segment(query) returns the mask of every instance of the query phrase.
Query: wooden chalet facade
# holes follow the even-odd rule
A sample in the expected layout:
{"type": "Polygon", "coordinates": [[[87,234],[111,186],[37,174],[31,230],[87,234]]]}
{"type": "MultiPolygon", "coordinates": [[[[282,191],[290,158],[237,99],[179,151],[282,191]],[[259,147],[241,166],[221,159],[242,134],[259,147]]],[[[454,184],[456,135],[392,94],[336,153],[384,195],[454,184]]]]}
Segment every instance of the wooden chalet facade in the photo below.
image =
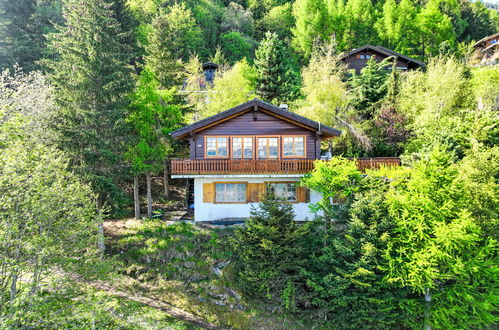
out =
{"type": "Polygon", "coordinates": [[[495,33],[480,40],[473,45],[474,53],[471,59],[471,62],[478,66],[491,65],[496,65],[499,60],[499,33],[495,33]]]}
{"type": "Polygon", "coordinates": [[[378,63],[389,57],[396,57],[396,67],[401,70],[412,70],[424,66],[422,62],[404,55],[398,53],[385,47],[378,46],[365,45],[361,47],[353,50],[342,57],[343,62],[347,65],[348,69],[356,74],[360,74],[361,70],[366,66],[369,59],[374,58],[378,63]]]}
{"type": "MultiPolygon", "coordinates": [[[[188,140],[190,147],[190,159],[180,159],[172,160],[172,178],[187,178],[193,180],[195,221],[202,221],[241,218],[248,218],[252,203],[258,203],[267,188],[272,189],[277,197],[293,204],[297,220],[312,219],[307,203],[320,201],[320,195],[315,192],[309,192],[296,184],[304,174],[312,170],[314,161],[321,158],[321,140],[338,137],[342,132],[332,128],[259,100],[255,99],[172,132],[173,138],[188,140]]],[[[398,158],[357,159],[358,168],[377,167],[383,164],[399,164],[398,158]]]]}

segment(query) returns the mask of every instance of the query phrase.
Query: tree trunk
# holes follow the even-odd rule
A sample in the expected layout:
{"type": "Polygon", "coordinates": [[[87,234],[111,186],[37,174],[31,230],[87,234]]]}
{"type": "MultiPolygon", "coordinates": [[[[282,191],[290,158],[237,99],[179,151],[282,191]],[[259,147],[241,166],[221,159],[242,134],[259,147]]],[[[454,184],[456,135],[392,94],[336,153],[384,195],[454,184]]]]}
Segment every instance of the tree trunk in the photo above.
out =
{"type": "Polygon", "coordinates": [[[151,181],[151,175],[149,172],[146,174],[147,184],[147,213],[149,218],[153,217],[152,216],[152,200],[151,181]]]}
{"type": "Polygon", "coordinates": [[[100,203],[97,199],[97,213],[98,233],[98,247],[102,254],[104,254],[106,249],[105,244],[105,239],[104,232],[102,208],[100,203]]]}
{"type": "Polygon", "coordinates": [[[168,162],[166,162],[164,170],[163,180],[164,186],[164,195],[167,200],[170,196],[170,190],[169,175],[168,162]]]}
{"type": "Polygon", "coordinates": [[[139,177],[137,174],[134,178],[134,205],[135,215],[135,219],[140,219],[140,209],[139,190],[139,177]]]}
{"type": "Polygon", "coordinates": [[[14,272],[11,277],[12,279],[10,291],[10,305],[12,305],[17,294],[17,284],[18,276],[17,272],[14,272]]]}
{"type": "Polygon", "coordinates": [[[425,288],[424,290],[425,306],[425,324],[424,329],[427,330],[431,330],[430,317],[430,310],[431,306],[430,306],[432,298],[429,288],[425,288]]]}

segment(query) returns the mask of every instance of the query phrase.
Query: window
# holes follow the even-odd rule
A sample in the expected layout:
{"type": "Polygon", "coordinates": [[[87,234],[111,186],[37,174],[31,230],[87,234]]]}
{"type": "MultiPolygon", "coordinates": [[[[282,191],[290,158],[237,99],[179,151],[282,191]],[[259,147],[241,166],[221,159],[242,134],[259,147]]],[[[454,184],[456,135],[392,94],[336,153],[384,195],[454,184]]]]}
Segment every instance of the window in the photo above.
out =
{"type": "Polygon", "coordinates": [[[206,137],[205,141],[206,155],[207,158],[214,157],[227,157],[227,137],[206,137]]]}
{"type": "Polygon", "coordinates": [[[358,54],[356,55],[356,59],[360,59],[361,57],[360,56],[362,55],[358,54]]]}
{"type": "Polygon", "coordinates": [[[215,203],[246,203],[247,198],[246,197],[246,193],[247,183],[215,183],[215,203]]]}
{"type": "Polygon", "coordinates": [[[232,140],[232,157],[238,159],[242,158],[246,159],[250,159],[253,158],[253,138],[251,137],[233,137],[232,140]]]}
{"type": "Polygon", "coordinates": [[[365,55],[366,60],[367,59],[370,59],[371,56],[369,55],[365,55]]]}
{"type": "Polygon", "coordinates": [[[268,185],[269,193],[273,194],[274,198],[277,200],[288,202],[296,202],[297,200],[297,191],[295,183],[285,182],[287,183],[269,183],[268,185]]]}
{"type": "Polygon", "coordinates": [[[258,158],[262,159],[271,158],[278,158],[278,139],[279,138],[275,137],[267,138],[258,138],[258,158]]]}
{"type": "Polygon", "coordinates": [[[360,57],[360,59],[365,59],[366,58],[364,54],[361,54],[360,57]]]}
{"type": "Polygon", "coordinates": [[[305,137],[301,136],[297,136],[293,137],[283,137],[283,156],[286,157],[304,157],[305,155],[305,150],[304,145],[305,137]]]}

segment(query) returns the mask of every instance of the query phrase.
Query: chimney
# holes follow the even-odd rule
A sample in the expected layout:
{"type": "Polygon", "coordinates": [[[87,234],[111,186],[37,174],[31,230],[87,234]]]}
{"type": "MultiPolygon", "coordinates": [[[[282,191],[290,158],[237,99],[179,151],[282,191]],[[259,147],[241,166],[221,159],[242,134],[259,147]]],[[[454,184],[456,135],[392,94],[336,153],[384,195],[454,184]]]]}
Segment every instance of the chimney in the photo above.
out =
{"type": "Polygon", "coordinates": [[[288,105],[286,104],[282,104],[278,107],[281,109],[288,111],[288,105]]]}

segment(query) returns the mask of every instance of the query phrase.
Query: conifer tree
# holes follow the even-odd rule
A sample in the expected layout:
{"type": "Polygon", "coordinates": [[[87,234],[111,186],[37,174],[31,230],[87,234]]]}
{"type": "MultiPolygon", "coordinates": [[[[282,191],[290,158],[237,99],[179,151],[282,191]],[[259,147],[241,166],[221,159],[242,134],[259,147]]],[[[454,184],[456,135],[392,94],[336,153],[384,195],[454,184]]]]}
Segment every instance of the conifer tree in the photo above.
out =
{"type": "Polygon", "coordinates": [[[328,13],[324,1],[320,0],[298,0],[294,3],[293,10],[293,14],[295,18],[296,24],[292,31],[294,36],[293,41],[294,47],[307,58],[312,54],[313,46],[317,38],[323,41],[329,38],[327,27],[328,17],[328,13]]]}
{"type": "Polygon", "coordinates": [[[279,40],[277,34],[268,32],[265,38],[262,42],[256,52],[255,64],[256,72],[256,86],[258,96],[265,101],[274,103],[293,99],[297,92],[297,76],[293,70],[291,62],[292,58],[291,54],[282,41],[279,40]]]}
{"type": "Polygon", "coordinates": [[[60,108],[56,124],[61,137],[59,144],[70,156],[73,169],[89,182],[98,196],[99,210],[106,204],[112,207],[118,207],[124,196],[118,185],[123,163],[122,159],[128,134],[124,124],[124,119],[129,106],[128,94],[134,85],[131,77],[132,69],[130,65],[131,49],[127,43],[130,39],[130,33],[118,19],[124,16],[124,7],[120,1],[102,0],[65,0],[64,5],[65,26],[60,27],[60,31],[50,37],[51,48],[58,55],[55,60],[47,62],[56,91],[56,100],[60,108]]]}

